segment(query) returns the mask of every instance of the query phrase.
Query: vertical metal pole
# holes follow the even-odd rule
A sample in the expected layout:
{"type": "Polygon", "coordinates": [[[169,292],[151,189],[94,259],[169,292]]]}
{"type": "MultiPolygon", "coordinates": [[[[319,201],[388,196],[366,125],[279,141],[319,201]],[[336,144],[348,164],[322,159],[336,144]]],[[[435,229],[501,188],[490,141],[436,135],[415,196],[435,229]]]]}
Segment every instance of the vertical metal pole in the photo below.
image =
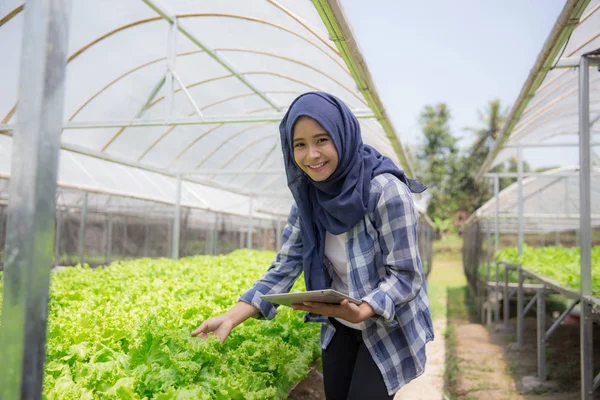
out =
{"type": "Polygon", "coordinates": [[[244,233],[241,228],[239,231],[239,247],[240,249],[244,247],[244,233]]]}
{"type": "Polygon", "coordinates": [[[580,327],[581,345],[581,391],[582,399],[591,399],[593,390],[593,330],[589,306],[584,297],[592,295],[591,276],[591,151],[589,111],[589,61],[585,56],[580,59],[579,74],[579,126],[580,170],[579,175],[580,197],[580,226],[579,233],[581,280],[582,311],[580,327]]]}
{"type": "Polygon", "coordinates": [[[13,136],[11,176],[9,187],[9,198],[2,311],[0,333],[2,374],[0,372],[0,398],[8,400],[41,398],[44,368],[50,273],[53,258],[55,223],[57,178],[59,159],[60,136],[62,125],[69,22],[67,17],[70,4],[68,0],[40,0],[28,2],[24,10],[24,17],[16,126],[13,136]]]}
{"type": "Polygon", "coordinates": [[[569,188],[568,177],[564,177],[563,179],[564,183],[565,199],[564,197],[565,209],[565,215],[568,215],[569,213],[569,188]]]}
{"type": "Polygon", "coordinates": [[[108,217],[107,236],[106,258],[106,261],[108,265],[111,261],[112,243],[112,217],[109,213],[108,217]]]}
{"type": "Polygon", "coordinates": [[[219,213],[215,214],[215,224],[213,229],[212,240],[213,238],[212,249],[212,254],[219,254],[218,242],[219,242],[218,234],[219,230],[219,222],[220,218],[219,217],[219,213]]]}
{"type": "Polygon", "coordinates": [[[495,284],[496,282],[495,291],[495,320],[497,323],[500,319],[500,295],[499,274],[499,265],[496,261],[495,266],[495,284]]]}
{"type": "Polygon", "coordinates": [[[524,302],[523,283],[524,279],[522,272],[522,268],[520,264],[518,267],[518,279],[517,302],[517,342],[519,346],[523,346],[524,342],[524,318],[523,314],[524,302]]]}
{"type": "Polygon", "coordinates": [[[148,214],[144,220],[144,257],[149,257],[150,239],[150,232],[148,218],[148,214]]]}
{"type": "Polygon", "coordinates": [[[495,176],[494,185],[495,208],[495,252],[499,252],[499,176],[497,175],[495,176]]]}
{"type": "Polygon", "coordinates": [[[539,289],[537,292],[537,348],[538,374],[538,378],[543,381],[546,380],[546,350],[545,337],[546,331],[545,327],[546,323],[545,314],[545,293],[544,289],[539,289]]]}
{"type": "Polygon", "coordinates": [[[248,221],[247,240],[246,247],[249,249],[253,248],[252,247],[252,240],[253,220],[253,195],[249,196],[249,210],[248,221]]]}
{"type": "MultiPolygon", "coordinates": [[[[60,264],[60,242],[62,227],[62,212],[58,211],[56,213],[56,229],[54,249],[54,265],[57,266],[60,264]]],[[[0,223],[0,229],[1,227],[1,221],[0,223]]]]}
{"type": "Polygon", "coordinates": [[[182,177],[179,173],[177,177],[176,192],[176,200],[174,213],[172,235],[172,258],[176,260],[179,258],[180,229],[181,215],[181,203],[182,181],[182,177]]]}
{"type": "Polygon", "coordinates": [[[484,304],[486,303],[488,304],[487,311],[487,325],[491,324],[492,320],[491,316],[490,297],[490,290],[488,285],[491,279],[491,231],[487,225],[487,220],[486,223],[486,239],[487,273],[485,285],[484,290],[485,299],[484,304]]]}
{"type": "Polygon", "coordinates": [[[509,307],[510,303],[509,298],[509,274],[508,270],[505,265],[504,268],[504,289],[503,312],[504,326],[507,330],[509,327],[509,311],[510,313],[509,307]]]}
{"type": "Polygon", "coordinates": [[[517,150],[518,176],[518,253],[521,257],[523,253],[524,229],[524,224],[523,183],[523,161],[522,148],[520,145],[517,150]]]}
{"type": "Polygon", "coordinates": [[[555,245],[558,246],[560,245],[559,233],[558,229],[555,233],[555,245]]]}
{"type": "Polygon", "coordinates": [[[78,243],[78,248],[79,264],[83,265],[84,261],[85,244],[86,234],[85,236],[86,226],[87,213],[88,197],[88,193],[86,192],[83,197],[81,209],[80,214],[80,221],[78,243]]]}
{"type": "Polygon", "coordinates": [[[491,232],[488,228],[486,234],[486,241],[487,261],[487,273],[486,280],[487,278],[486,285],[486,289],[487,287],[487,283],[490,282],[491,278],[491,232]]]}
{"type": "Polygon", "coordinates": [[[281,219],[279,218],[277,218],[276,231],[276,251],[278,252],[280,249],[282,245],[282,232],[281,219]]]}

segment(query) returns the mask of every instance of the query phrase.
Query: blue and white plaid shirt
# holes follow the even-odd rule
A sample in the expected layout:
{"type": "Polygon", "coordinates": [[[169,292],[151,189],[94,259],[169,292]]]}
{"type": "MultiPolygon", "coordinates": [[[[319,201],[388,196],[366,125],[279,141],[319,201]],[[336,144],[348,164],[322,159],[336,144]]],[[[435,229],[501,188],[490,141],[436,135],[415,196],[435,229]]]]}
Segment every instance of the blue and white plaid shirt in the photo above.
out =
{"type": "MultiPolygon", "coordinates": [[[[348,281],[349,295],[367,302],[377,314],[366,320],[366,326],[362,333],[363,339],[371,355],[381,371],[389,393],[393,394],[410,381],[424,372],[426,357],[425,344],[434,338],[425,279],[417,245],[417,227],[418,215],[413,202],[412,195],[407,186],[391,174],[381,174],[372,179],[369,203],[369,213],[347,233],[346,247],[349,261],[348,281]]],[[[293,205],[283,235],[283,245],[276,258],[264,276],[253,287],[239,299],[259,309],[258,319],[271,319],[277,314],[276,307],[271,303],[261,299],[260,295],[288,292],[302,272],[302,245],[298,209],[293,205]]],[[[305,322],[322,322],[321,335],[321,348],[326,349],[336,331],[326,317],[309,313],[304,318],[305,322]]]]}

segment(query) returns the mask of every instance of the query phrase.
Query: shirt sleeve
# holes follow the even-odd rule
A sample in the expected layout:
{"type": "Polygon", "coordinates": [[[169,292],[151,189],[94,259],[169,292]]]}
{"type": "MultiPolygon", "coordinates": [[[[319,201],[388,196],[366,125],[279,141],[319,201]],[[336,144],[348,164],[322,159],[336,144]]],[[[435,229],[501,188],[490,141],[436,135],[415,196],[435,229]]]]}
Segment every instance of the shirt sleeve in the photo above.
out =
{"type": "Polygon", "coordinates": [[[300,232],[300,220],[298,210],[294,203],[285,227],[282,234],[282,246],[275,259],[264,276],[255,282],[254,286],[240,297],[239,300],[247,303],[257,308],[260,312],[255,317],[259,319],[271,319],[275,317],[277,313],[276,305],[260,298],[260,295],[284,293],[288,293],[302,272],[302,242],[300,232]]]}
{"type": "Polygon", "coordinates": [[[379,243],[387,273],[385,277],[381,279],[377,287],[362,300],[368,303],[373,309],[376,314],[383,318],[383,322],[389,325],[395,326],[396,307],[412,300],[417,296],[423,284],[423,272],[417,244],[417,227],[418,215],[413,202],[412,195],[407,187],[399,181],[391,180],[383,188],[374,213],[374,224],[379,233],[379,243]]]}

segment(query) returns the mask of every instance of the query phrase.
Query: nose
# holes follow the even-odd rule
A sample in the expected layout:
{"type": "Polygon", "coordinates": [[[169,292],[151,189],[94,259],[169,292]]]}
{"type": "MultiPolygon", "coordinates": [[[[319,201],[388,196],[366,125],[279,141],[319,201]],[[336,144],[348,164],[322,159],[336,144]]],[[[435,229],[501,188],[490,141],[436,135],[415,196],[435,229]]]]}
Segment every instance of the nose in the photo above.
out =
{"type": "Polygon", "coordinates": [[[308,158],[311,160],[319,158],[321,154],[319,150],[316,146],[309,146],[308,151],[308,158]]]}

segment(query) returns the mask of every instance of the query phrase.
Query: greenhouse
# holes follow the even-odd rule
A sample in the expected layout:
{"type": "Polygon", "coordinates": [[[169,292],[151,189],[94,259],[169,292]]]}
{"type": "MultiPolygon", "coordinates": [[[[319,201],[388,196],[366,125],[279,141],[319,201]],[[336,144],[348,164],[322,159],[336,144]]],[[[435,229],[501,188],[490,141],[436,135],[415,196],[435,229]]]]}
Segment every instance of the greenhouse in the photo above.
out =
{"type": "Polygon", "coordinates": [[[504,329],[515,329],[518,346],[523,346],[524,316],[537,306],[537,380],[544,382],[547,378],[547,354],[545,346],[549,338],[570,314],[577,308],[581,317],[580,340],[581,399],[591,399],[600,384],[600,374],[594,370],[593,349],[600,302],[598,287],[598,247],[600,243],[600,171],[598,164],[600,105],[600,3],[596,1],[568,2],[543,47],[491,153],[479,172],[479,178],[488,180],[495,195],[470,217],[465,228],[464,266],[471,290],[483,320],[500,322],[502,316],[504,329]],[[542,172],[523,172],[524,150],[531,149],[541,152],[549,148],[567,148],[579,146],[579,165],[542,172]],[[550,325],[546,319],[546,296],[557,293],[569,300],[569,307],[550,325]],[[512,157],[516,158],[518,166],[516,173],[494,173],[489,170],[512,157]],[[515,326],[510,328],[510,302],[514,295],[517,301],[515,326]],[[515,182],[500,192],[500,178],[510,178],[515,182]],[[508,243],[514,244],[513,249],[503,249],[508,243]]]}
{"type": "MultiPolygon", "coordinates": [[[[0,243],[0,399],[285,399],[312,374],[320,374],[322,351],[318,324],[305,324],[300,313],[282,306],[277,317],[268,321],[246,320],[223,342],[214,334],[201,341],[189,332],[213,316],[222,315],[263,275],[282,246],[293,200],[288,184],[279,128],[291,102],[306,91],[327,91],[343,101],[357,118],[363,139],[413,178],[419,175],[420,162],[394,125],[377,88],[387,82],[371,74],[340,0],[242,0],[230,1],[140,0],[1,0],[0,5],[0,243]]],[[[461,227],[458,269],[443,270],[451,284],[436,287],[434,260],[434,245],[444,233],[427,214],[431,194],[415,195],[418,248],[425,276],[408,278],[426,284],[429,294],[418,291],[403,306],[422,296],[431,298],[432,315],[437,313],[435,342],[425,332],[426,314],[420,309],[411,322],[423,345],[437,344],[444,371],[415,367],[417,391],[426,394],[434,385],[427,373],[439,375],[437,398],[446,399],[448,384],[457,395],[457,376],[480,366],[476,359],[461,371],[449,369],[460,362],[454,327],[446,326],[455,305],[464,299],[464,324],[469,323],[466,301],[471,301],[482,323],[514,335],[514,348],[525,353],[525,325],[536,320],[536,388],[552,381],[550,340],[571,319],[577,319],[581,400],[590,400],[599,394],[598,321],[600,306],[600,0],[566,0],[505,121],[474,181],[484,182],[491,196],[461,227]],[[552,148],[579,149],[579,163],[533,172],[526,169],[527,155],[552,148]],[[517,171],[505,172],[498,167],[514,159],[517,171]],[[552,302],[560,302],[560,313],[550,307],[552,302]]],[[[300,278],[291,291],[311,290],[300,278]]],[[[390,320],[380,325],[403,323],[395,310],[390,320]]],[[[494,382],[490,380],[474,384],[474,391],[494,382]]],[[[395,45],[402,41],[380,36],[395,45]]]]}
{"type": "MultiPolygon", "coordinates": [[[[5,266],[1,338],[8,345],[1,358],[5,366],[0,378],[1,398],[39,398],[42,385],[46,398],[234,398],[280,398],[307,373],[316,360],[314,327],[298,329],[298,333],[280,334],[298,328],[299,320],[287,313],[265,329],[247,323],[238,338],[250,338],[248,346],[266,347],[265,357],[281,356],[283,365],[268,364],[272,371],[268,376],[262,371],[265,361],[255,360],[243,368],[235,357],[251,358],[256,348],[242,347],[238,355],[234,338],[228,358],[220,359],[214,341],[203,347],[183,335],[183,326],[225,309],[270,264],[263,254],[239,249],[277,250],[293,199],[287,186],[278,126],[292,100],[306,91],[326,91],[342,99],[359,119],[364,140],[413,176],[414,171],[382,103],[338,1],[303,2],[284,0],[219,2],[136,0],[26,2],[11,0],[0,2],[0,47],[4,56],[0,68],[0,266],[5,266]],[[205,307],[190,307],[181,300],[194,290],[187,278],[191,264],[205,265],[196,283],[203,289],[188,299],[215,299],[205,307]],[[114,327],[121,325],[140,335],[132,336],[116,327],[110,340],[78,327],[103,325],[108,312],[114,327]],[[137,310],[111,308],[137,298],[154,320],[142,317],[137,310]],[[192,377],[205,362],[230,369],[226,379],[218,369],[192,377]],[[158,371],[144,369],[143,357],[156,357],[158,371]],[[175,295],[170,313],[155,303],[175,295]],[[88,267],[64,268],[78,264],[111,267],[92,274],[88,267]],[[76,316],[62,308],[68,305],[85,311],[76,316]],[[217,294],[209,290],[220,277],[231,284],[218,284],[217,294]],[[156,284],[168,276],[170,293],[156,284]],[[135,280],[132,291],[117,284],[135,280]],[[138,290],[154,290],[154,300],[138,290]],[[46,314],[50,278],[50,309],[46,314]],[[225,258],[201,258],[225,253],[225,258]],[[56,267],[49,277],[49,265],[56,267]]],[[[425,271],[431,271],[433,227],[420,198],[416,200],[420,214],[419,245],[425,271]]]]}

